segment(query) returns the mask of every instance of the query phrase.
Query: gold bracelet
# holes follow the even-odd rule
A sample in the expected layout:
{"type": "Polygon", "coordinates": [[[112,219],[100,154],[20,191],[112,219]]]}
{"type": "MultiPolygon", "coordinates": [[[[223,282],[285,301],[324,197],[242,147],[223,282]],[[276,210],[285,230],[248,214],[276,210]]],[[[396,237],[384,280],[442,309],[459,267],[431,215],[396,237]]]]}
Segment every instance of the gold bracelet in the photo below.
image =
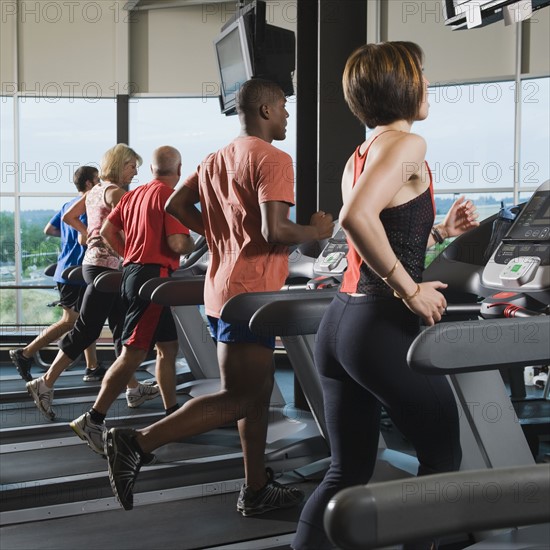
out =
{"type": "Polygon", "coordinates": [[[407,302],[411,300],[417,296],[420,293],[421,289],[420,285],[417,282],[417,287],[415,291],[415,292],[408,296],[400,296],[395,289],[393,293],[395,297],[404,301],[407,302]]]}
{"type": "Polygon", "coordinates": [[[382,280],[387,283],[388,279],[392,276],[396,269],[400,261],[401,260],[397,259],[396,262],[392,268],[389,272],[385,277],[381,277],[382,280]]]}

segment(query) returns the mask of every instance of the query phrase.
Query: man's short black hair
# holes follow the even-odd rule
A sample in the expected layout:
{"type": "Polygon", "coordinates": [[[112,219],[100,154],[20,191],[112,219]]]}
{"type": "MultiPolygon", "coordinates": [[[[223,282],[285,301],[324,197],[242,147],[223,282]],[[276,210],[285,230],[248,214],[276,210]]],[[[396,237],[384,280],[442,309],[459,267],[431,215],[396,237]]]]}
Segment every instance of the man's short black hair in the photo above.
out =
{"type": "Polygon", "coordinates": [[[240,88],[237,94],[236,101],[236,109],[239,114],[250,114],[257,110],[261,105],[266,104],[270,105],[277,101],[282,97],[284,97],[284,93],[281,87],[277,83],[267,80],[259,78],[255,78],[245,82],[240,88]]]}

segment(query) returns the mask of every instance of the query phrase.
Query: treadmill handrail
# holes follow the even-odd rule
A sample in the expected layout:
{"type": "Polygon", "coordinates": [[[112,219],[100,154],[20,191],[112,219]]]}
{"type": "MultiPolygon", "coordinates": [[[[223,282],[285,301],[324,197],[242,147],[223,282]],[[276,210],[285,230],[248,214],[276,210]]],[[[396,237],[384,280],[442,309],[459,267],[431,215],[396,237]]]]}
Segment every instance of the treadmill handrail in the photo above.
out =
{"type": "Polygon", "coordinates": [[[324,523],[327,534],[338,547],[346,550],[375,548],[458,533],[544,523],[548,522],[550,517],[550,464],[452,472],[352,487],[339,492],[330,502],[325,512],[324,523]]]}
{"type": "Polygon", "coordinates": [[[55,263],[48,265],[44,270],[44,275],[49,277],[53,277],[55,274],[55,272],[57,267],[57,263],[55,263]]]}
{"type": "Polygon", "coordinates": [[[319,296],[285,299],[266,304],[260,307],[251,318],[249,325],[251,332],[261,336],[292,336],[313,334],[317,332],[319,325],[328,306],[333,299],[336,292],[330,292],[310,290],[309,293],[324,294],[319,296]]]}
{"type": "Polygon", "coordinates": [[[145,282],[139,289],[138,294],[140,298],[144,300],[151,301],[152,299],[152,294],[162,285],[169,281],[169,277],[154,277],[145,282]]]}
{"type": "Polygon", "coordinates": [[[83,284],[84,283],[83,270],[82,265],[78,265],[71,269],[66,278],[71,282],[83,284]]]}
{"type": "Polygon", "coordinates": [[[183,278],[176,278],[166,280],[155,288],[150,295],[150,300],[155,303],[165,306],[181,306],[200,305],[204,304],[204,292],[205,276],[198,276],[189,279],[183,278]]]}
{"type": "Polygon", "coordinates": [[[95,277],[93,284],[96,289],[101,292],[108,293],[112,293],[119,292],[122,279],[122,271],[117,271],[113,270],[104,272],[95,277]]]}
{"type": "Polygon", "coordinates": [[[63,279],[70,280],[76,282],[83,282],[82,273],[82,265],[73,265],[67,267],[62,271],[61,276],[63,279]],[[71,278],[71,274],[74,272],[75,279],[71,278]]]}
{"type": "Polygon", "coordinates": [[[480,303],[465,303],[461,304],[448,304],[446,308],[444,313],[445,315],[456,314],[476,314],[480,313],[482,304],[480,303]]]}
{"type": "Polygon", "coordinates": [[[550,316],[504,319],[463,321],[437,324],[421,332],[410,346],[407,357],[408,364],[413,370],[423,374],[451,374],[492,370],[504,367],[520,367],[534,365],[545,365],[550,363],[550,316]]]}
{"type": "Polygon", "coordinates": [[[298,298],[306,300],[315,300],[325,295],[329,295],[334,296],[337,291],[336,287],[329,289],[317,290],[299,289],[281,290],[269,292],[255,292],[239,294],[229,299],[222,308],[221,315],[221,319],[226,322],[233,323],[239,322],[248,324],[258,309],[267,304],[278,301],[291,300],[298,298]]]}

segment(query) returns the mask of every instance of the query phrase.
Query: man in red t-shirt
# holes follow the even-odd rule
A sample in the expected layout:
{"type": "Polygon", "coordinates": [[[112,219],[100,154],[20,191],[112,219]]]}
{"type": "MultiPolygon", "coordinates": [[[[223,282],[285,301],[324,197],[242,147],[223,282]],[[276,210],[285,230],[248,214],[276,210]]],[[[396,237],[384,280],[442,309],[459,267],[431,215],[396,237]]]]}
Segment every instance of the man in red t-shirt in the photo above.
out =
{"type": "Polygon", "coordinates": [[[298,225],[288,220],[289,208],[294,202],[293,164],[290,156],[271,145],[271,141],[285,139],[288,113],[285,108],[286,99],[280,87],[272,82],[256,79],[244,83],[239,92],[237,107],[241,124],[241,134],[224,148],[208,157],[167,202],[167,210],[192,230],[205,235],[209,246],[210,257],[205,286],[205,307],[213,334],[217,341],[222,387],[218,393],[193,398],[173,415],[140,431],[117,429],[107,432],[106,452],[108,456],[111,483],[115,494],[125,509],[133,507],[133,485],[145,456],[161,445],[207,431],[237,420],[244,455],[245,481],[236,508],[245,516],[299,504],[305,495],[299,490],[282,486],[273,480],[273,472],[265,467],[264,459],[269,405],[274,380],[273,361],[274,339],[262,339],[251,333],[246,324],[228,324],[220,319],[221,308],[228,299],[240,293],[280,290],[288,273],[288,245],[330,237],[334,225],[330,214],[319,212],[312,216],[310,225],[298,225]],[[201,211],[195,205],[200,201],[201,211]]]}
{"type": "Polygon", "coordinates": [[[177,332],[170,309],[139,298],[139,290],[144,283],[155,277],[169,277],[171,272],[179,266],[179,257],[192,251],[194,245],[187,228],[165,211],[165,205],[181,177],[181,156],[178,150],[168,145],[154,150],[151,167],[154,180],[125,194],[107,218],[101,230],[101,235],[114,250],[123,257],[122,298],[126,311],[122,337],[123,352],[107,372],[96,400],[91,410],[72,422],[70,427],[96,452],[104,455],[103,444],[104,419],[109,409],[154,344],[157,351],[156,374],[167,415],[178,409],[176,393],[175,361],[178,350],[177,332]]]}

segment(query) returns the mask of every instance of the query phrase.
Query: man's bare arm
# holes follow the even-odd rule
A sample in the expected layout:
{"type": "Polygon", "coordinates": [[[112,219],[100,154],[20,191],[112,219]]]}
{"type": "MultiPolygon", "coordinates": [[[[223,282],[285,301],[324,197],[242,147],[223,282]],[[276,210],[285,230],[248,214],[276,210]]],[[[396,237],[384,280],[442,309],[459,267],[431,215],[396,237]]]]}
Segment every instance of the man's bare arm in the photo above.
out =
{"type": "Polygon", "coordinates": [[[185,255],[191,253],[194,249],[194,242],[190,235],[182,234],[175,234],[167,236],[167,243],[171,250],[180,255],[185,255]]]}
{"type": "Polygon", "coordinates": [[[43,230],[45,234],[49,236],[60,237],[61,235],[61,231],[48,222],[43,230]]]}
{"type": "Polygon", "coordinates": [[[288,219],[288,215],[289,207],[288,203],[277,201],[271,201],[260,204],[262,219],[262,234],[267,242],[275,244],[292,245],[315,240],[319,240],[329,238],[332,234],[334,226],[332,215],[328,213],[320,212],[315,213],[311,218],[309,225],[303,225],[297,224],[288,219]]]}
{"type": "Polygon", "coordinates": [[[112,249],[122,258],[124,254],[124,246],[125,244],[124,239],[120,230],[108,220],[105,220],[102,227],[100,231],[101,236],[112,249]]]}
{"type": "Polygon", "coordinates": [[[189,229],[201,235],[204,235],[204,226],[201,211],[195,206],[200,201],[198,192],[182,184],[170,197],[166,204],[165,210],[177,219],[189,229]]]}

